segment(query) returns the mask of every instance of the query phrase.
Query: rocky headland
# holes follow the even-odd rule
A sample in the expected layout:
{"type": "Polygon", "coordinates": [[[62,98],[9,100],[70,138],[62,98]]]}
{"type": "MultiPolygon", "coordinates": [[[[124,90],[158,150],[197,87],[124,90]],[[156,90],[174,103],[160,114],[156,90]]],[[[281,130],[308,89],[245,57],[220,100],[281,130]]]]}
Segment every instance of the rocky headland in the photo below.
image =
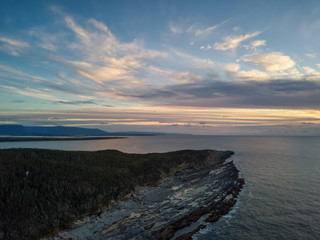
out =
{"type": "Polygon", "coordinates": [[[239,172],[232,161],[228,160],[233,153],[230,151],[212,151],[208,150],[206,159],[198,163],[194,162],[183,161],[177,166],[171,169],[168,173],[164,174],[160,180],[155,183],[137,187],[134,191],[125,196],[120,200],[114,202],[106,209],[95,215],[87,216],[77,221],[68,229],[60,232],[56,235],[45,239],[55,240],[60,239],[113,239],[117,240],[124,239],[191,239],[193,234],[206,226],[207,222],[213,222],[218,220],[222,215],[227,214],[235,203],[239,192],[244,184],[244,180],[238,176],[239,172]]]}

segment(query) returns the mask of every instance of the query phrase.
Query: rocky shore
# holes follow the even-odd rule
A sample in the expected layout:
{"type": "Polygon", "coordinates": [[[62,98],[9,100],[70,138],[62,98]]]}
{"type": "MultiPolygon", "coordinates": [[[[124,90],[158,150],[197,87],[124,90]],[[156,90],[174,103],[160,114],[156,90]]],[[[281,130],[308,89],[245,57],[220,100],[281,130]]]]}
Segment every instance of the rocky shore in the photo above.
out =
{"type": "Polygon", "coordinates": [[[106,210],[94,216],[89,216],[75,222],[72,228],[61,232],[54,237],[46,238],[51,240],[62,239],[155,239],[191,239],[193,234],[206,226],[207,222],[212,222],[216,221],[223,215],[229,212],[230,208],[235,204],[236,198],[244,183],[244,180],[238,176],[238,171],[233,162],[226,160],[234,153],[230,151],[209,151],[207,160],[203,166],[183,164],[155,184],[146,186],[137,187],[134,192],[121,201],[115,202],[106,210]]]}

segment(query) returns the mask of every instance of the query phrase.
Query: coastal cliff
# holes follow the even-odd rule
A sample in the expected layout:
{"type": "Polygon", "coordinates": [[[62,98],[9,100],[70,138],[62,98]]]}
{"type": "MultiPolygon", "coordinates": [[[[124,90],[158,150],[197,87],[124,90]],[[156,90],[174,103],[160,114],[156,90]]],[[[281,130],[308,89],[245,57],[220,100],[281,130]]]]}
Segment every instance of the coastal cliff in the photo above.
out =
{"type": "Polygon", "coordinates": [[[233,153],[229,151],[223,152],[208,151],[207,159],[201,165],[197,164],[188,165],[184,163],[171,171],[168,177],[163,178],[155,184],[137,188],[133,193],[128,196],[126,200],[112,204],[108,210],[95,217],[89,218],[76,222],[73,229],[62,232],[55,237],[48,238],[52,240],[61,239],[155,239],[191,239],[192,235],[203,227],[209,222],[213,222],[218,220],[220,216],[228,213],[231,207],[235,204],[237,195],[242,187],[244,180],[238,177],[238,171],[235,167],[233,161],[225,162],[233,153]],[[183,228],[193,223],[193,227],[183,228]]]}
{"type": "Polygon", "coordinates": [[[208,221],[216,221],[221,215],[226,214],[236,201],[237,196],[244,182],[238,175],[238,171],[233,162],[227,160],[234,152],[228,151],[201,150],[201,151],[188,150],[159,154],[127,154],[116,151],[80,152],[27,149],[14,149],[10,150],[0,150],[0,164],[1,196],[0,207],[1,215],[5,217],[0,220],[0,238],[38,239],[46,235],[48,239],[190,239],[193,233],[204,227],[208,221]]]}

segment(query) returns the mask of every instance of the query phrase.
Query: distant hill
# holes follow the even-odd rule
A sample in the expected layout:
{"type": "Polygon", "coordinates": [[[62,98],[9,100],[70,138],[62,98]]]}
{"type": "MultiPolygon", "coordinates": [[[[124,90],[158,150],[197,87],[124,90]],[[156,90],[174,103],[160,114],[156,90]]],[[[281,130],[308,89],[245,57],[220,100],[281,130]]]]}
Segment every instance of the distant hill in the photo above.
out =
{"type": "Polygon", "coordinates": [[[110,133],[103,131],[99,129],[94,129],[75,127],[65,127],[61,126],[49,127],[31,126],[13,125],[12,125],[0,125],[0,135],[21,136],[101,136],[110,135],[110,133]]]}
{"type": "Polygon", "coordinates": [[[12,125],[0,125],[0,135],[13,136],[146,136],[159,135],[176,134],[174,133],[148,132],[108,132],[98,129],[90,128],[70,127],[58,126],[48,127],[34,126],[12,125]]]}

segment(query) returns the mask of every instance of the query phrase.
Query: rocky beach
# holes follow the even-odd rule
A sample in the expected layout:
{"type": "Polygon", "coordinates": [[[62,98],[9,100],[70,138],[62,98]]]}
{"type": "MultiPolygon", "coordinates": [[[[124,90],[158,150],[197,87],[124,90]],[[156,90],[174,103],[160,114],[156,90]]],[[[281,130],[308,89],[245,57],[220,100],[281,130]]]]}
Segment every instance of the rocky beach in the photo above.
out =
{"type": "Polygon", "coordinates": [[[217,221],[222,215],[227,214],[234,204],[244,182],[234,164],[229,158],[234,153],[230,151],[208,151],[208,157],[203,165],[183,163],[174,169],[155,184],[136,187],[135,191],[126,196],[121,200],[113,203],[105,210],[96,215],[87,216],[75,222],[71,228],[60,232],[55,236],[47,238],[47,240],[66,239],[161,239],[191,239],[193,234],[203,228],[205,228],[207,223],[217,221]]]}

